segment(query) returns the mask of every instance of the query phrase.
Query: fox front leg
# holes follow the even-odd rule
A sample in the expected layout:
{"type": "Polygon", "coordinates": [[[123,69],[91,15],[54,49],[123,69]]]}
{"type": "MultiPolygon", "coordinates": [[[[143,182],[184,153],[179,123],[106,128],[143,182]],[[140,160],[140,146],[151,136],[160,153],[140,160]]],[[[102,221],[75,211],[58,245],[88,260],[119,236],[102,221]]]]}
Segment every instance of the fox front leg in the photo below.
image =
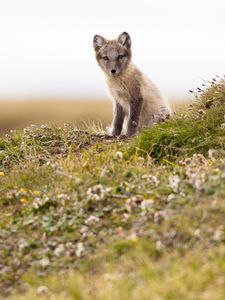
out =
{"type": "Polygon", "coordinates": [[[128,118],[127,129],[126,136],[129,137],[130,137],[136,134],[139,126],[139,123],[141,111],[143,100],[142,98],[137,98],[139,99],[132,99],[130,103],[130,110],[128,118]]]}
{"type": "Polygon", "coordinates": [[[122,106],[121,106],[117,101],[114,108],[114,115],[112,124],[111,135],[114,136],[119,136],[121,133],[123,125],[125,114],[122,106]]]}

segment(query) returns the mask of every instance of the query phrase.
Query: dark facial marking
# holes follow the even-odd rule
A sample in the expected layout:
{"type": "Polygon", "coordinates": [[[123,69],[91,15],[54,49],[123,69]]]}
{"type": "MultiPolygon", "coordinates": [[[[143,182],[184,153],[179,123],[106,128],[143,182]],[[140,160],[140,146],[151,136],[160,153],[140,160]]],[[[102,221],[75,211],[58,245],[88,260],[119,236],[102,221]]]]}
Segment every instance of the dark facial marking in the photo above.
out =
{"type": "Polygon", "coordinates": [[[118,55],[118,58],[119,60],[124,58],[126,56],[124,55],[118,55]]]}

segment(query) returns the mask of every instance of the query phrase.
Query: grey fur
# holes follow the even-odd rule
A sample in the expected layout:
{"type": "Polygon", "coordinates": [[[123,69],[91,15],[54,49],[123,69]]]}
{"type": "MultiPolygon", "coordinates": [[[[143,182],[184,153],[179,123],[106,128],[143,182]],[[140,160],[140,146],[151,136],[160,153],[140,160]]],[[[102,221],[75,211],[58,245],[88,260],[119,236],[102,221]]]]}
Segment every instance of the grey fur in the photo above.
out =
{"type": "Polygon", "coordinates": [[[161,95],[157,87],[131,63],[131,39],[128,33],[122,32],[116,40],[107,40],[101,36],[97,35],[94,37],[93,44],[95,49],[97,62],[104,72],[106,76],[107,83],[111,94],[114,100],[114,116],[111,131],[111,135],[116,136],[123,134],[127,136],[131,136],[135,134],[140,130],[142,126],[151,126],[156,123],[163,121],[171,115],[170,108],[167,102],[161,95]]]}
{"type": "Polygon", "coordinates": [[[112,123],[112,127],[113,129],[111,134],[113,135],[111,136],[119,136],[121,133],[123,125],[125,114],[122,106],[117,102],[115,105],[114,110],[114,118],[112,123]]]}
{"type": "Polygon", "coordinates": [[[106,41],[103,37],[99,35],[95,35],[93,40],[93,44],[96,51],[100,49],[106,42],[106,41]]]}
{"type": "Polygon", "coordinates": [[[126,32],[121,33],[118,37],[118,43],[119,43],[123,46],[127,47],[127,48],[131,47],[131,39],[128,33],[126,32]]]}
{"type": "Polygon", "coordinates": [[[140,116],[143,100],[144,99],[138,98],[133,98],[130,102],[130,112],[128,117],[127,128],[125,135],[129,137],[137,133],[140,116]]]}

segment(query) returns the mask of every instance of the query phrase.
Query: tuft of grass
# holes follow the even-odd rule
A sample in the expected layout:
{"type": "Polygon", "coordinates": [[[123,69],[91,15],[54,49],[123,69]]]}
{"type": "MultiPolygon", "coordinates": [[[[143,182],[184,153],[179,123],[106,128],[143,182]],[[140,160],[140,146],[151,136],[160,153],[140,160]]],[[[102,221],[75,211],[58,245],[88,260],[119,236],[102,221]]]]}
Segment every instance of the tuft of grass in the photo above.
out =
{"type": "Polygon", "coordinates": [[[180,158],[192,155],[197,152],[202,154],[207,155],[209,149],[225,149],[225,83],[224,79],[214,79],[205,90],[199,89],[196,95],[196,103],[190,107],[190,113],[180,115],[160,124],[156,125],[152,128],[144,130],[142,132],[136,139],[130,152],[132,155],[136,150],[139,155],[146,156],[146,154],[150,155],[155,161],[163,161],[161,160],[175,161],[180,158]]]}

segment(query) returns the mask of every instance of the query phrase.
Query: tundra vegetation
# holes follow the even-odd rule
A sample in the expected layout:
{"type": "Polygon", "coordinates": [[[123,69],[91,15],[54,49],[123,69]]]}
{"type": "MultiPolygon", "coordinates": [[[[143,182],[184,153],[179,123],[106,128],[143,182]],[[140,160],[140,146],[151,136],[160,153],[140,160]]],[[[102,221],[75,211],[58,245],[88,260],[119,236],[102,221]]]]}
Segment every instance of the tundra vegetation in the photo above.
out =
{"type": "Polygon", "coordinates": [[[27,127],[22,131],[15,131],[0,138],[0,204],[1,208],[0,227],[0,297],[17,300],[21,299],[90,300],[118,299],[122,300],[199,299],[220,300],[225,299],[225,139],[225,78],[216,78],[206,84],[195,93],[196,100],[189,110],[149,129],[144,129],[137,137],[128,140],[106,139],[103,129],[90,127],[80,131],[71,126],[57,127],[48,125],[27,127]]]}

